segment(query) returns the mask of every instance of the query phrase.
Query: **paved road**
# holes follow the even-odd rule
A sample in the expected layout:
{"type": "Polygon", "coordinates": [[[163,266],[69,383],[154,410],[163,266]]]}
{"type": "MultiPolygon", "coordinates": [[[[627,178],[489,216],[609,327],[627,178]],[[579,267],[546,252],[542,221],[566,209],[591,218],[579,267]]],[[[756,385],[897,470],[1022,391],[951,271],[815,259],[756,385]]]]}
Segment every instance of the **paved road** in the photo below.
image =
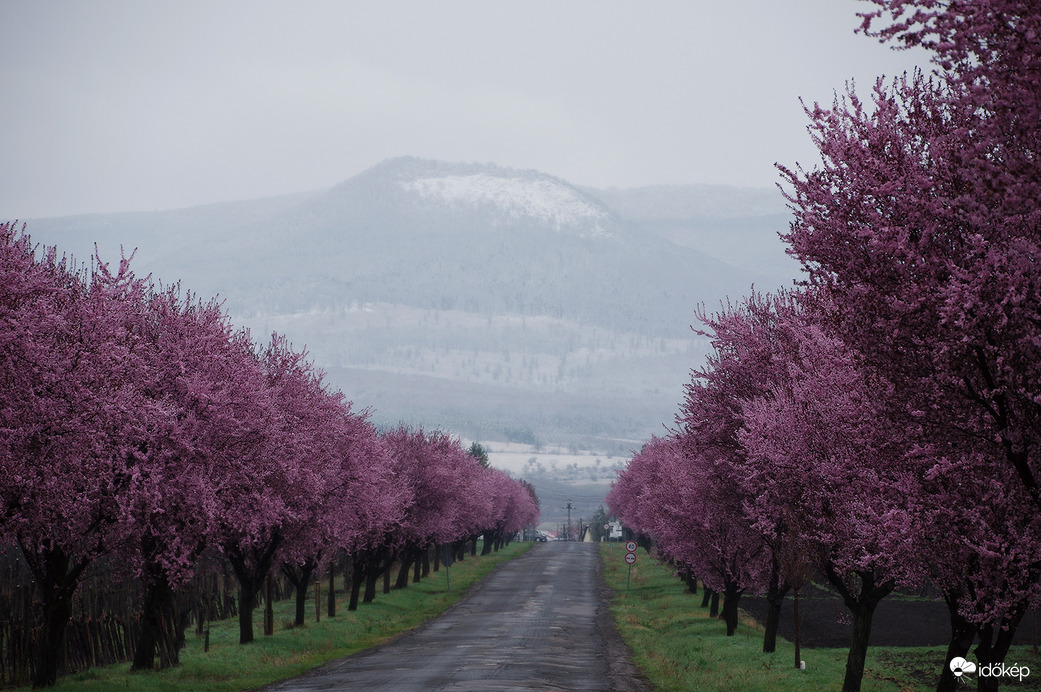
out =
{"type": "Polygon", "coordinates": [[[305,676],[263,688],[268,691],[363,690],[423,691],[446,690],[585,690],[638,691],[646,689],[635,674],[603,600],[606,590],[600,583],[596,544],[552,542],[535,546],[528,553],[501,566],[482,585],[440,617],[388,645],[334,662],[305,676]]]}

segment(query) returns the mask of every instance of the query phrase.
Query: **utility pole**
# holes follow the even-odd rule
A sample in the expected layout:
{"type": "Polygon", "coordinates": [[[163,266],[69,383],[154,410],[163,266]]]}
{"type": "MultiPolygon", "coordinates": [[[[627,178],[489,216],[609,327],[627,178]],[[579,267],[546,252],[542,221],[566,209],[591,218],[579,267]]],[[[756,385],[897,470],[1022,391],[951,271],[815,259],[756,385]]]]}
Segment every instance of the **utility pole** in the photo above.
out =
{"type": "Polygon", "coordinates": [[[572,506],[572,502],[569,498],[567,502],[566,508],[568,512],[568,523],[567,540],[574,540],[572,530],[572,523],[571,514],[572,506]]]}

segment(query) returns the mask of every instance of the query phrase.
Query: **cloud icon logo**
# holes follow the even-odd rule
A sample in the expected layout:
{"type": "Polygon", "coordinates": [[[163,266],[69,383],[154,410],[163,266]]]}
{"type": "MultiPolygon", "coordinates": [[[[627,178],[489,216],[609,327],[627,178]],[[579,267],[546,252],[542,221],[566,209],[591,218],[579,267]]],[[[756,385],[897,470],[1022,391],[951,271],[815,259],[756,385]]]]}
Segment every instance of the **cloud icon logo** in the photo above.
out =
{"type": "Polygon", "coordinates": [[[977,665],[960,657],[956,657],[950,661],[949,666],[955,677],[960,677],[965,674],[975,673],[977,669],[977,665]]]}

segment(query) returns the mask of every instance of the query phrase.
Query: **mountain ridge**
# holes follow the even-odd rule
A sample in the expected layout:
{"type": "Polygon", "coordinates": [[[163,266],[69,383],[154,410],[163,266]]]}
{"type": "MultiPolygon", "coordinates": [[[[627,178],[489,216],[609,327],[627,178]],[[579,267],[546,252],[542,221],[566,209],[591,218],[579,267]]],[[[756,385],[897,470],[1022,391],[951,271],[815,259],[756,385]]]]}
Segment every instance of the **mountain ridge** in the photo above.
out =
{"type": "Polygon", "coordinates": [[[468,421],[483,431],[508,424],[536,426],[545,438],[585,435],[638,438],[657,430],[681,398],[682,385],[706,348],[689,332],[695,306],[745,294],[753,283],[767,291],[795,274],[772,225],[784,217],[745,215],[769,209],[770,195],[730,190],[725,200],[712,202],[713,188],[667,187],[600,193],[536,171],[519,171],[490,164],[449,163],[405,157],[383,162],[324,191],[177,210],[35,220],[28,224],[33,238],[82,256],[97,241],[103,260],[118,259],[119,246],[140,248],[133,267],[167,283],[178,280],[197,295],[220,295],[233,319],[260,335],[274,328],[310,350],[318,365],[330,368],[330,382],[351,396],[352,374],[367,371],[365,392],[377,392],[381,371],[388,386],[403,388],[409,376],[421,392],[441,381],[452,405],[431,396],[381,397],[380,420],[424,418],[430,424],[449,423],[463,435],[468,421]],[[574,405],[603,409],[575,416],[574,405]],[[510,421],[511,400],[520,419],[510,421]],[[540,392],[535,400],[520,391],[540,392]]]}

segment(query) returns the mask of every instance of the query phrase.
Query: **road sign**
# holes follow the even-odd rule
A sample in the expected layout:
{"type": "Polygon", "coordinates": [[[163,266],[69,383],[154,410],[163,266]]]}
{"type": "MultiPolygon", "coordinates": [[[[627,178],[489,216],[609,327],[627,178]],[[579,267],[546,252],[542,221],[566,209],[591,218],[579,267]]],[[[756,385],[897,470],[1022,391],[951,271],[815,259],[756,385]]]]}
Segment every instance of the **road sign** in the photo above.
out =
{"type": "Polygon", "coordinates": [[[627,564],[628,562],[627,588],[627,592],[630,590],[632,566],[637,560],[635,552],[637,548],[636,542],[631,540],[626,542],[626,548],[627,552],[624,559],[627,564]]]}

